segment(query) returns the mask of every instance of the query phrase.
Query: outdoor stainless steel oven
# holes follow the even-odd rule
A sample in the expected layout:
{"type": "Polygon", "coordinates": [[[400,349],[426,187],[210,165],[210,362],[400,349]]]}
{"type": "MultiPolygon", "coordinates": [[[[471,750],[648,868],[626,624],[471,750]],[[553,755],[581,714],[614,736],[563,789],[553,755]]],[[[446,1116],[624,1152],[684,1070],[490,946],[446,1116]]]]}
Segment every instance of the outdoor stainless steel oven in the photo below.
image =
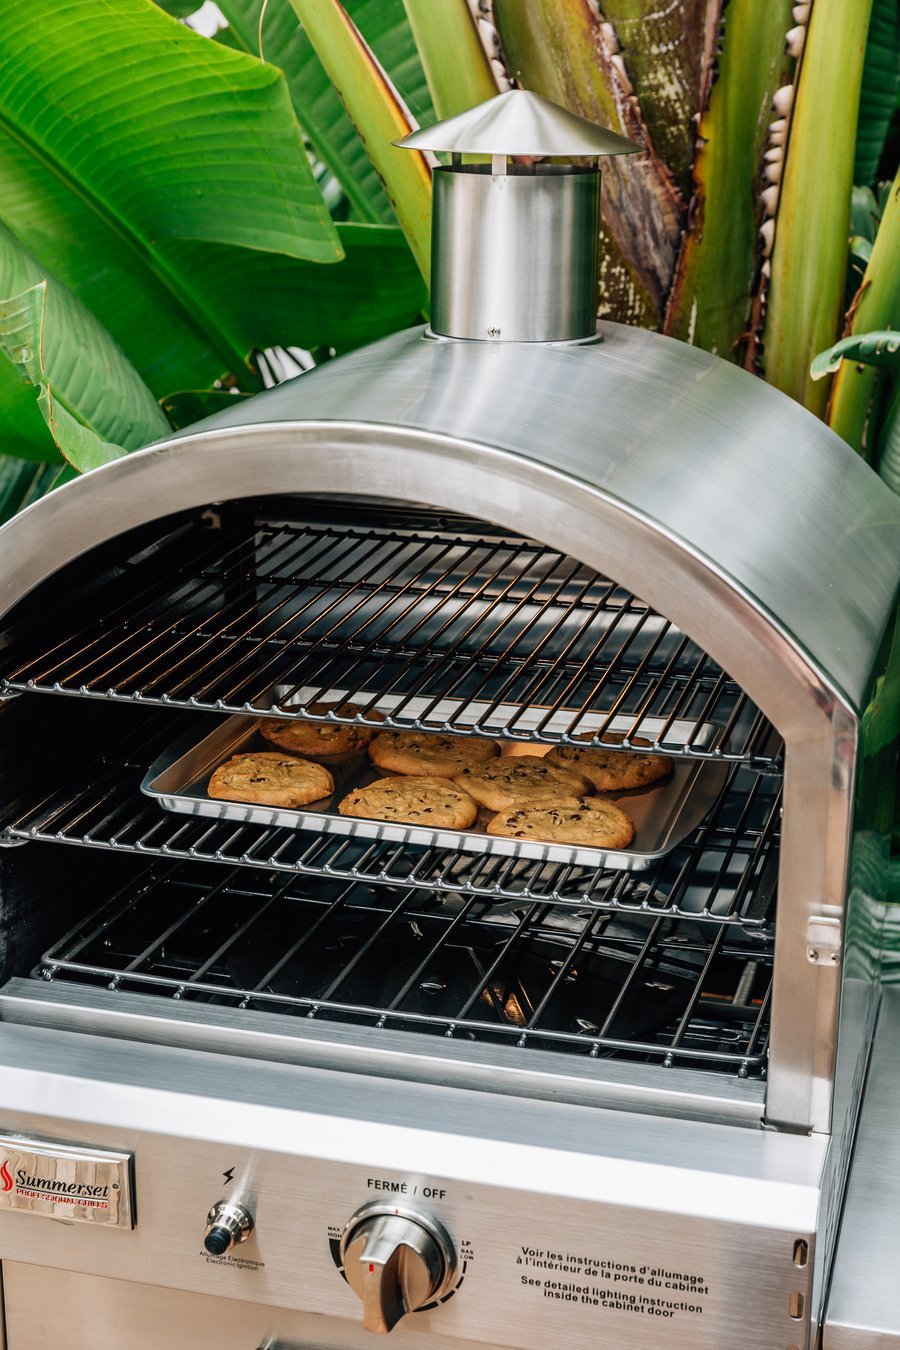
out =
{"type": "Polygon", "coordinates": [[[391,1326],[400,1345],[427,1347],[689,1347],[805,1350],[819,1326],[874,1018],[897,747],[885,690],[896,677],[900,504],[838,438],[788,398],[722,360],[654,334],[604,323],[594,340],[510,341],[457,340],[415,329],[339,360],[52,493],[2,530],[0,885],[4,987],[0,993],[0,1238],[9,1350],[360,1347],[391,1326]],[[302,720],[323,697],[353,700],[347,719],[544,745],[619,732],[624,749],[672,755],[680,792],[667,842],[593,865],[581,855],[446,839],[304,817],[301,829],[236,808],[214,814],[190,780],[193,747],[252,729],[270,708],[302,720]],[[152,782],[188,759],[182,786],[152,782]]]}

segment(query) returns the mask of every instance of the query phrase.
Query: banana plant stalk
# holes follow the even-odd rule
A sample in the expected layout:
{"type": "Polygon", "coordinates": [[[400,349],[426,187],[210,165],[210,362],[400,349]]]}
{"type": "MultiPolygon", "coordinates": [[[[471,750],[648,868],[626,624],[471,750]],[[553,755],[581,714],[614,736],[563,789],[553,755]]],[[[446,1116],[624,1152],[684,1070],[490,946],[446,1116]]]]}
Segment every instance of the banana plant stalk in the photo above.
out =
{"type": "Polygon", "coordinates": [[[785,49],[785,32],[790,22],[792,0],[771,0],[761,9],[756,0],[730,0],[724,14],[724,30],[717,77],[699,123],[693,173],[693,194],[666,317],[665,332],[730,358],[749,323],[749,297],[758,263],[758,232],[762,218],[758,176],[769,131],[769,110],[775,92],[787,82],[792,61],[785,49]]]}
{"type": "Polygon", "coordinates": [[[482,44],[466,0],[404,0],[406,13],[425,73],[437,116],[444,119],[466,110],[496,95],[499,91],[487,54],[482,44]]]}
{"type": "Polygon", "coordinates": [[[870,421],[867,433],[867,457],[893,491],[900,493],[900,331],[890,330],[851,334],[812,361],[811,378],[818,379],[835,370],[867,370],[877,383],[868,406],[870,410],[870,421]]]}
{"type": "Polygon", "coordinates": [[[825,415],[828,396],[827,382],[813,383],[808,369],[813,356],[835,341],[842,304],[848,247],[848,205],[851,195],[859,98],[872,0],[814,0],[793,102],[776,219],[764,339],[766,379],[821,416],[825,415]]]}
{"type": "Polygon", "coordinates": [[[429,164],[421,152],[397,149],[391,144],[415,127],[392,84],[339,0],[290,0],[293,7],[359,135],[393,205],[399,221],[423,277],[428,281],[430,260],[431,173],[429,164]]]}
{"type": "MultiPolygon", "coordinates": [[[[850,335],[863,334],[876,330],[900,329],[900,196],[900,171],[891,189],[859,292],[851,309],[850,335]]],[[[872,366],[845,359],[835,378],[829,417],[831,427],[858,451],[862,449],[866,421],[871,402],[876,373],[872,366]]],[[[868,458],[872,458],[873,446],[867,446],[868,458]]]]}

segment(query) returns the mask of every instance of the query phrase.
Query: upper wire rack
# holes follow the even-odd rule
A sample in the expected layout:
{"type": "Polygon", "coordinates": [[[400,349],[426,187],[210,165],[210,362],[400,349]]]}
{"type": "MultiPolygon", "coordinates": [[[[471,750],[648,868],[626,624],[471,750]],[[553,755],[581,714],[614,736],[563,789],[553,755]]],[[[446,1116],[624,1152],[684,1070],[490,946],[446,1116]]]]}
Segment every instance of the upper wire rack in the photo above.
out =
{"type": "Polygon", "coordinates": [[[334,721],[377,721],[387,727],[480,734],[501,739],[551,742],[602,738],[614,721],[626,749],[749,762],[757,769],[779,771],[780,747],[770,725],[736,684],[688,638],[634,595],[556,551],[526,539],[465,532],[456,521],[439,533],[420,522],[402,529],[392,521],[379,528],[350,523],[282,523],[206,533],[192,567],[173,574],[150,554],[134,563],[128,584],[95,601],[90,621],[31,624],[11,645],[1,675],[7,690],[50,692],[242,713],[278,712],[300,718],[322,716],[311,704],[349,698],[359,710],[334,721]]]}

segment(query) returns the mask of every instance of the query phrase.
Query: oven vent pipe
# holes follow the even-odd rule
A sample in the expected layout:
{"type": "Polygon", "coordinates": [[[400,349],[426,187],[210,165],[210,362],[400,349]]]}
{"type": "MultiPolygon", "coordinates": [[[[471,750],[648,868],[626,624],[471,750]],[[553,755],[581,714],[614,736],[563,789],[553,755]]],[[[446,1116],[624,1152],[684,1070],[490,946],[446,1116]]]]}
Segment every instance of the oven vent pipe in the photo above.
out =
{"type": "Polygon", "coordinates": [[[572,114],[534,93],[513,89],[434,126],[416,131],[394,143],[401,147],[451,153],[451,165],[433,170],[431,332],[439,337],[488,341],[543,342],[583,340],[596,332],[599,226],[599,165],[583,166],[585,158],[640,152],[642,146],[572,114]],[[462,163],[463,153],[491,157],[491,163],[462,163]],[[549,158],[580,159],[578,165],[532,161],[549,158]]]}

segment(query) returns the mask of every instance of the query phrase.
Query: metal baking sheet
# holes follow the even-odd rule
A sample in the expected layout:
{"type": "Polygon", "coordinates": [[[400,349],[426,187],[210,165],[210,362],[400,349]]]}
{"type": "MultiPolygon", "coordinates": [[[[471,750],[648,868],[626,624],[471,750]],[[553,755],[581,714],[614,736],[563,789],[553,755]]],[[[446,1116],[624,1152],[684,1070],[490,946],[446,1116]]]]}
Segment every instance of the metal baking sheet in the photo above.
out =
{"type": "MultiPolygon", "coordinates": [[[[730,766],[718,761],[676,759],[674,773],[662,781],[640,789],[604,794],[625,809],[634,821],[635,837],[628,850],[613,850],[515,839],[487,834],[485,828],[493,813],[485,808],[474,826],[466,830],[439,829],[339,815],[338,804],[350,790],[389,775],[373,766],[365,756],[331,768],[336,790],[331,796],[296,810],[209,798],[205,788],[214,769],[234,754],[275,748],[259,735],[257,717],[231,716],[200,741],[193,736],[181,739],[151,766],[142,784],[142,791],[170,811],[238,821],[464,851],[623,870],[640,870],[651,866],[684,839],[710,811],[725,783],[730,766]]],[[[502,754],[546,753],[550,745],[521,744],[502,747],[502,754]]],[[[610,730],[625,730],[633,719],[613,719],[610,730]]],[[[710,723],[705,735],[719,735],[722,729],[710,723]]]]}
{"type": "MultiPolygon", "coordinates": [[[[634,714],[618,716],[606,727],[607,712],[599,710],[577,714],[572,706],[552,710],[540,704],[525,706],[512,702],[493,703],[464,697],[435,699],[380,690],[336,687],[325,690],[315,685],[297,686],[274,684],[253,707],[254,711],[297,717],[297,709],[318,701],[338,704],[347,701],[367,709],[375,709],[388,720],[389,728],[454,733],[474,732],[482,737],[510,738],[509,743],[527,747],[518,753],[541,753],[541,741],[568,735],[615,731],[660,744],[648,746],[648,752],[669,753],[684,745],[690,753],[705,751],[711,745],[726,752],[730,747],[723,742],[724,729],[718,722],[634,714]],[[536,746],[531,738],[539,738],[536,746]]],[[[332,721],[372,726],[367,717],[334,717],[332,721]]]]}

